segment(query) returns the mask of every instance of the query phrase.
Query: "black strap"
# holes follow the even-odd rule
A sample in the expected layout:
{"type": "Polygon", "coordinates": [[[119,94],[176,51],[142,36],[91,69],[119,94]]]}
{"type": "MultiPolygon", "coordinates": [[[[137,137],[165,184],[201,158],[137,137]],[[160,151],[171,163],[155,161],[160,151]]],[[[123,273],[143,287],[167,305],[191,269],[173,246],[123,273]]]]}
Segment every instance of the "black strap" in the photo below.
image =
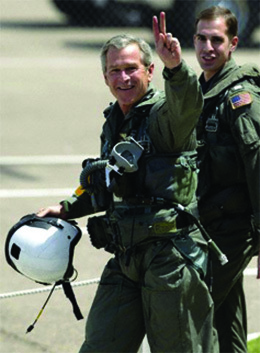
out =
{"type": "Polygon", "coordinates": [[[72,305],[74,314],[78,320],[84,319],[83,318],[83,316],[77,303],[72,287],[70,283],[71,282],[62,282],[62,286],[65,294],[66,296],[70,301],[72,305]]]}

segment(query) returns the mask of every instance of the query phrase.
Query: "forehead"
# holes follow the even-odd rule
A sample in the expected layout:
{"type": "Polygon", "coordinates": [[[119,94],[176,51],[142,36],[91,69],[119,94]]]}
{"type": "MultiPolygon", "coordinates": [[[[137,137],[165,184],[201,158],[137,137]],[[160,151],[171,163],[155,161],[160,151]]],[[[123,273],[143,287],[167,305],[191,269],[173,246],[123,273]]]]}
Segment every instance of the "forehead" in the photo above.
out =
{"type": "Polygon", "coordinates": [[[107,53],[106,58],[107,66],[113,66],[122,64],[127,63],[136,62],[141,63],[142,61],[142,57],[141,52],[138,45],[134,43],[130,44],[123,48],[119,49],[118,49],[114,47],[110,47],[107,53]]]}
{"type": "Polygon", "coordinates": [[[196,33],[199,34],[207,35],[212,36],[226,36],[227,34],[227,26],[224,18],[222,17],[218,17],[218,18],[211,20],[200,20],[197,25],[197,29],[196,33]]]}

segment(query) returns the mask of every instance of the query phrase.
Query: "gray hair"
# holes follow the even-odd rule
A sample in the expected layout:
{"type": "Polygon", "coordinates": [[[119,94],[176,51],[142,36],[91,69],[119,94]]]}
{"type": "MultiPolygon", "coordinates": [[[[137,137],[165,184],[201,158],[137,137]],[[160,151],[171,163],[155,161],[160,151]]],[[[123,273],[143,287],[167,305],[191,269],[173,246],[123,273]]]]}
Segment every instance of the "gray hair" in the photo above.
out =
{"type": "Polygon", "coordinates": [[[123,35],[118,35],[113,37],[106,42],[103,46],[101,51],[101,55],[100,55],[103,74],[106,70],[106,59],[107,53],[110,47],[113,47],[117,49],[122,49],[132,44],[137,44],[141,52],[141,60],[145,67],[149,67],[153,60],[152,55],[152,51],[150,46],[147,42],[140,38],[127,34],[121,34],[123,35]]]}

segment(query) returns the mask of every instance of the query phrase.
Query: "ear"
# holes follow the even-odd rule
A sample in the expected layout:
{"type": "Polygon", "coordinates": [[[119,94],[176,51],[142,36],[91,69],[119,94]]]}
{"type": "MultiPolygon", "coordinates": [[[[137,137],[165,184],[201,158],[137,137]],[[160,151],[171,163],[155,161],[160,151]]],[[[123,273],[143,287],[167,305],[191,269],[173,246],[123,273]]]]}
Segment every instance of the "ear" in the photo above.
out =
{"type": "Polygon", "coordinates": [[[234,52],[236,50],[238,43],[239,40],[237,36],[236,36],[232,38],[230,45],[230,52],[234,52]]]}
{"type": "Polygon", "coordinates": [[[149,82],[151,82],[153,77],[154,69],[154,63],[150,64],[150,65],[147,71],[148,71],[148,78],[149,82]]]}
{"type": "Polygon", "coordinates": [[[103,74],[104,80],[105,82],[108,87],[108,81],[106,73],[103,74]]]}
{"type": "Polygon", "coordinates": [[[195,48],[196,42],[196,37],[197,39],[196,34],[194,34],[193,37],[193,44],[195,48]]]}

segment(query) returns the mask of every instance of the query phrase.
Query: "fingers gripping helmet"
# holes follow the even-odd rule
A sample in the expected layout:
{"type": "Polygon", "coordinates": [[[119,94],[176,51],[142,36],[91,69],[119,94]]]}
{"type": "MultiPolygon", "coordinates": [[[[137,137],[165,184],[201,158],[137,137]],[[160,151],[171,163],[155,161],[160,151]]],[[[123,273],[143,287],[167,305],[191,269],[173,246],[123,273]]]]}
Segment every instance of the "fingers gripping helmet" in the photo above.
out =
{"type": "Polygon", "coordinates": [[[34,214],[24,217],[16,224],[10,230],[7,237],[5,251],[7,262],[17,271],[27,277],[37,282],[44,284],[51,284],[67,280],[73,275],[74,269],[72,263],[73,259],[74,249],[81,237],[81,230],[74,224],[60,219],[49,217],[42,218],[38,217],[34,214]]]}

